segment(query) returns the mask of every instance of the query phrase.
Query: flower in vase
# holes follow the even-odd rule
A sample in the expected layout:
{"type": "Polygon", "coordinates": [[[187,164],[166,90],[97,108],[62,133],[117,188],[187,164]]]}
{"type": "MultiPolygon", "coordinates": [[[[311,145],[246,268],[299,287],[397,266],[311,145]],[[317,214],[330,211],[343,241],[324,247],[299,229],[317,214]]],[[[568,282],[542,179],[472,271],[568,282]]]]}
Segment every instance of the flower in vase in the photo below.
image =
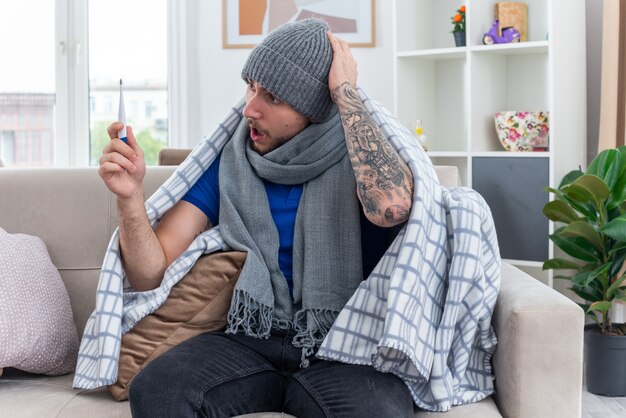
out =
{"type": "Polygon", "coordinates": [[[453,32],[465,32],[465,14],[466,8],[464,5],[457,9],[456,14],[452,16],[451,21],[451,22],[454,26],[452,33],[453,32]]]}

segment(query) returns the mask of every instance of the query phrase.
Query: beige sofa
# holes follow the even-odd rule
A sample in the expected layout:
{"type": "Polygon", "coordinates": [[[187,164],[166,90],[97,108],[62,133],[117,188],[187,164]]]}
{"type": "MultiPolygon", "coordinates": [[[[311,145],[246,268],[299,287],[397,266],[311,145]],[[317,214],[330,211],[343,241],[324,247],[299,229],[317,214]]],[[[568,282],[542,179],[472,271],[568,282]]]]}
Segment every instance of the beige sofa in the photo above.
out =
{"type": "MultiPolygon", "coordinates": [[[[456,407],[444,417],[580,417],[582,376],[583,328],[583,314],[581,309],[567,298],[540,283],[523,272],[505,263],[502,267],[502,282],[493,321],[499,341],[493,364],[495,370],[497,394],[478,403],[456,407]]],[[[114,200],[98,176],[96,168],[15,169],[0,168],[0,226],[10,233],[24,233],[38,236],[44,240],[53,261],[59,270],[70,296],[74,318],[80,336],[95,302],[95,292],[104,251],[117,224],[114,200]]],[[[129,402],[116,403],[104,389],[92,392],[72,390],[72,375],[57,377],[42,377],[8,369],[0,379],[0,417],[130,417],[129,402]]],[[[150,195],[173,171],[173,167],[149,167],[146,177],[146,196],[150,195]]],[[[449,185],[457,183],[458,173],[454,167],[438,167],[438,173],[443,183],[449,185]]],[[[434,417],[433,413],[417,412],[418,417],[434,417]]],[[[280,416],[280,414],[254,414],[258,416],[280,416]]]]}

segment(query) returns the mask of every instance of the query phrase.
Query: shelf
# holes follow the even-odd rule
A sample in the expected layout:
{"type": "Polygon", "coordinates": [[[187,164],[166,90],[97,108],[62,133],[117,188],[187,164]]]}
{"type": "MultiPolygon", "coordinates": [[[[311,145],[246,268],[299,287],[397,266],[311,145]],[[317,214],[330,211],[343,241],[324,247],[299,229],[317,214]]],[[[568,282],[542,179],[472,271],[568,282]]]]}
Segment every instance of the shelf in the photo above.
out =
{"type": "Polygon", "coordinates": [[[429,150],[426,154],[435,165],[457,165],[463,184],[479,192],[490,206],[497,232],[502,257],[510,263],[528,270],[541,273],[542,262],[553,255],[554,245],[548,238],[554,227],[541,211],[550,198],[544,187],[559,182],[562,177],[585,161],[586,105],[584,57],[585,53],[585,2],[581,0],[518,0],[527,4],[527,38],[524,42],[490,45],[482,45],[483,35],[492,27],[495,6],[501,0],[393,0],[395,93],[394,104],[399,121],[413,133],[417,119],[421,120],[429,150]],[[495,128],[494,115],[502,111],[549,111],[549,147],[547,151],[525,152],[506,151],[501,145],[495,128]],[[467,6],[466,21],[467,47],[455,47],[449,19],[462,3],[467,6]]]}
{"type": "Polygon", "coordinates": [[[541,261],[516,260],[514,259],[502,259],[502,262],[505,262],[511,264],[515,266],[534,267],[542,268],[543,266],[543,262],[541,261]]]}
{"type": "Polygon", "coordinates": [[[474,53],[481,54],[519,55],[536,54],[547,54],[549,50],[548,41],[537,41],[533,42],[527,42],[503,44],[491,45],[482,45],[470,47],[470,51],[474,53]]]}
{"type": "Polygon", "coordinates": [[[527,158],[549,158],[551,155],[549,151],[523,152],[499,151],[489,151],[485,152],[472,152],[471,155],[473,157],[483,157],[506,158],[520,158],[518,157],[527,158]]]}
{"type": "MultiPolygon", "coordinates": [[[[520,2],[527,3],[527,39],[528,43],[545,41],[547,33],[555,30],[555,27],[551,27],[550,20],[551,16],[562,16],[551,9],[556,9],[557,12],[567,12],[569,17],[569,11],[579,11],[581,3],[584,6],[583,0],[558,0],[561,4],[554,6],[555,0],[524,0],[520,2]],[[569,9],[568,7],[571,3],[575,3],[569,9]]],[[[494,5],[500,0],[474,0],[467,2],[471,7],[469,11],[469,20],[467,24],[470,29],[471,37],[468,38],[468,43],[473,46],[482,46],[482,40],[483,36],[490,28],[493,22],[494,16],[494,5]]],[[[563,28],[567,28],[568,31],[578,27],[568,20],[563,28]]],[[[566,32],[561,35],[566,37],[570,35],[566,32]]],[[[417,0],[422,4],[426,5],[428,3],[417,0]]],[[[568,38],[564,42],[571,42],[568,38]]]]}
{"type": "Polygon", "coordinates": [[[461,54],[461,58],[455,59],[425,59],[421,57],[401,58],[396,60],[398,90],[397,91],[397,113],[399,120],[413,131],[417,120],[422,120],[425,134],[428,138],[427,142],[432,152],[455,152],[468,150],[467,137],[468,129],[464,110],[466,85],[464,76],[466,67],[465,54],[461,54]],[[447,100],[450,97],[456,97],[454,101],[447,100]]]}
{"type": "Polygon", "coordinates": [[[429,49],[423,49],[404,51],[400,51],[396,53],[397,58],[403,58],[414,57],[434,59],[456,59],[463,58],[468,50],[473,53],[482,54],[515,55],[542,54],[547,54],[549,50],[549,45],[548,41],[537,41],[533,42],[514,43],[490,45],[482,45],[467,47],[437,48],[429,49]]]}
{"type": "Polygon", "coordinates": [[[434,59],[438,60],[451,59],[461,59],[465,58],[467,49],[466,47],[456,47],[454,48],[443,48],[420,50],[405,51],[399,52],[395,55],[399,58],[415,58],[434,59]]]}
{"type": "Polygon", "coordinates": [[[494,124],[494,113],[511,110],[520,111],[550,111],[550,75],[549,54],[497,54],[491,53],[478,53],[473,56],[471,61],[472,65],[471,85],[473,93],[471,97],[470,118],[472,122],[471,133],[472,152],[487,152],[504,151],[498,139],[494,124]]]}
{"type": "Polygon", "coordinates": [[[468,153],[464,151],[428,151],[426,152],[429,157],[468,157],[468,153]]]}

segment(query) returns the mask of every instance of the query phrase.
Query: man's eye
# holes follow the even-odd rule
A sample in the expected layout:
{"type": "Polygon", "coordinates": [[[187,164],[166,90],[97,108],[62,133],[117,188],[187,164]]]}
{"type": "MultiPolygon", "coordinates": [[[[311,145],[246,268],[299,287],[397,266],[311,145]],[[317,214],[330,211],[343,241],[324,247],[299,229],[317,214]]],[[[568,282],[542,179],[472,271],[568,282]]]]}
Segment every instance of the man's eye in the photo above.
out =
{"type": "Polygon", "coordinates": [[[281,100],[272,94],[271,93],[267,95],[269,99],[273,104],[281,104],[282,102],[282,100],[281,100]]]}
{"type": "Polygon", "coordinates": [[[255,90],[254,85],[252,82],[248,81],[247,84],[248,90],[249,88],[252,92],[253,91],[255,90]]]}

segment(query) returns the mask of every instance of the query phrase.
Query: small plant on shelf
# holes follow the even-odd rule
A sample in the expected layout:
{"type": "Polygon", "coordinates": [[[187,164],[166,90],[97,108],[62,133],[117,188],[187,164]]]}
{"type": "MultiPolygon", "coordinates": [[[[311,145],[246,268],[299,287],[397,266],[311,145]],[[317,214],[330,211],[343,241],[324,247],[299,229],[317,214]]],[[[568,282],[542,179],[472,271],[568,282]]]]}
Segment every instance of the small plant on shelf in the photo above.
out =
{"type": "Polygon", "coordinates": [[[454,36],[456,46],[466,46],[466,26],[465,15],[466,9],[465,4],[457,9],[456,14],[451,17],[451,22],[454,26],[452,32],[454,36]]]}

